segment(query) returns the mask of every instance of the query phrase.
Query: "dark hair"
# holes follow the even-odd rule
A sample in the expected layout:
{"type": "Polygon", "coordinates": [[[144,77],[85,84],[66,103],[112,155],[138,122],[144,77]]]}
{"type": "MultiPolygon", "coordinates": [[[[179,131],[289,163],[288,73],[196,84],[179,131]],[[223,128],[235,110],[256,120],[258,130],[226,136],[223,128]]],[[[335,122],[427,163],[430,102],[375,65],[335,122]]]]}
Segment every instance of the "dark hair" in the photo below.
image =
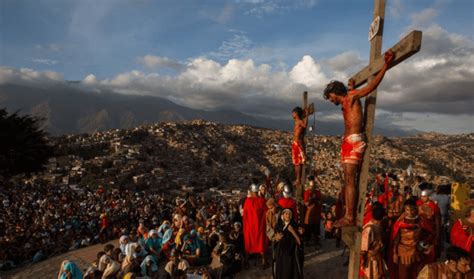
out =
{"type": "Polygon", "coordinates": [[[298,115],[298,117],[301,119],[303,119],[303,109],[300,107],[296,107],[291,111],[294,112],[298,115]]]}
{"type": "Polygon", "coordinates": [[[310,175],[308,178],[308,180],[313,181],[315,180],[315,176],[314,175],[310,175]]]}
{"type": "Polygon", "coordinates": [[[331,81],[326,87],[326,88],[324,91],[324,97],[325,99],[329,99],[329,94],[332,93],[333,93],[339,96],[346,96],[347,94],[347,89],[345,85],[342,82],[338,81],[331,81]]]}
{"type": "Polygon", "coordinates": [[[372,215],[374,220],[380,221],[382,220],[385,214],[385,211],[383,207],[379,206],[374,206],[372,210],[372,215]]]}
{"type": "Polygon", "coordinates": [[[450,247],[446,249],[446,256],[447,260],[459,261],[461,258],[470,259],[470,257],[469,253],[458,247],[454,246],[450,246],[450,247]]]}
{"type": "Polygon", "coordinates": [[[416,208],[417,207],[416,205],[416,201],[412,199],[409,199],[405,201],[404,206],[411,206],[416,208]]]}
{"type": "Polygon", "coordinates": [[[112,252],[114,248],[114,245],[110,244],[106,244],[108,245],[105,245],[103,250],[107,253],[108,252],[112,252]]]}

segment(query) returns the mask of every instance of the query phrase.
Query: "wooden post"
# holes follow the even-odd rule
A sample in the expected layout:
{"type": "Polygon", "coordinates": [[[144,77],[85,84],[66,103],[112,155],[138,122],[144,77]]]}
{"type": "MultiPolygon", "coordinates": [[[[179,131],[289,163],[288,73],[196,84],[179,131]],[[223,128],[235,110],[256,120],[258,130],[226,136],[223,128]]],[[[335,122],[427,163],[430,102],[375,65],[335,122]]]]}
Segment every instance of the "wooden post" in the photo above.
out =
{"type": "MultiPolygon", "coordinates": [[[[350,257],[348,279],[355,279],[359,278],[360,251],[363,220],[365,209],[365,201],[366,197],[371,148],[372,148],[372,133],[374,125],[376,99],[378,90],[374,90],[365,100],[364,123],[364,131],[367,138],[367,148],[365,152],[361,169],[359,174],[358,187],[357,214],[356,227],[349,227],[343,228],[343,235],[349,236],[350,257]]],[[[352,77],[355,83],[355,88],[366,82],[372,80],[374,76],[378,73],[384,64],[383,58],[381,56],[383,29],[385,9],[385,0],[374,0],[374,11],[373,20],[379,17],[380,23],[378,31],[371,40],[370,58],[369,65],[367,66],[352,77]]],[[[392,48],[395,54],[395,58],[390,67],[392,67],[401,62],[420,50],[422,35],[420,31],[413,31],[394,46],[392,48]]]]}
{"type": "MultiPolygon", "coordinates": [[[[368,171],[370,162],[370,155],[372,144],[372,134],[374,121],[376,100],[377,94],[377,88],[370,95],[366,97],[365,102],[364,124],[365,134],[367,138],[367,148],[364,155],[361,171],[359,177],[359,185],[358,189],[359,193],[359,197],[357,203],[357,222],[356,224],[358,228],[362,228],[363,217],[365,212],[365,198],[367,190],[368,171]]],[[[376,59],[380,57],[381,53],[385,5],[385,0],[375,0],[374,13],[373,19],[380,17],[380,25],[378,34],[372,39],[370,53],[369,64],[372,65],[376,59]]],[[[361,229],[358,229],[355,234],[355,245],[350,251],[348,278],[353,279],[359,278],[360,251],[361,241],[361,229]]],[[[372,76],[369,81],[374,77],[372,76]]]]}
{"type": "MultiPolygon", "coordinates": [[[[301,224],[304,219],[304,201],[303,203],[304,188],[303,190],[306,180],[306,170],[307,162],[303,162],[302,169],[300,185],[296,185],[296,200],[297,202],[300,220],[298,220],[301,224]]],[[[308,103],[308,93],[309,92],[305,91],[302,96],[303,105],[303,109],[304,111],[307,107],[308,103]]],[[[307,129],[306,127],[304,131],[303,130],[304,135],[306,135],[307,129]]],[[[303,136],[303,140],[302,144],[306,147],[305,145],[305,140],[303,136]]],[[[306,148],[305,149],[305,158],[306,156],[306,148]]],[[[309,117],[306,114],[305,117],[309,117]]]]}

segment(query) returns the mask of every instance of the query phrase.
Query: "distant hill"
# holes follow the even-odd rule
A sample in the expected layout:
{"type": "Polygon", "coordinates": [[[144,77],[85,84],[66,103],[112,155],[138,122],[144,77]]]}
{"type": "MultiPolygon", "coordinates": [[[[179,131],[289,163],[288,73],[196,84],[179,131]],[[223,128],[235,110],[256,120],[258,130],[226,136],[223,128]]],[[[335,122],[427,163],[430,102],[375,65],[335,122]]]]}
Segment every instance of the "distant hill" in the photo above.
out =
{"type": "MultiPolygon", "coordinates": [[[[77,82],[36,87],[13,84],[0,84],[0,107],[4,107],[11,112],[19,110],[23,113],[31,114],[45,118],[44,128],[53,135],[60,135],[70,133],[90,133],[112,129],[125,129],[147,124],[164,121],[176,121],[200,119],[227,124],[243,124],[258,127],[288,131],[292,129],[293,123],[291,119],[274,119],[262,117],[256,117],[232,110],[222,110],[210,111],[198,110],[178,105],[164,98],[149,96],[123,95],[112,92],[101,93],[89,92],[79,87],[77,82]]],[[[316,134],[333,135],[342,135],[343,127],[341,121],[326,122],[316,121],[316,134]]],[[[375,133],[387,136],[408,136],[416,133],[418,131],[406,131],[394,126],[381,128],[376,126],[375,133]]]]}

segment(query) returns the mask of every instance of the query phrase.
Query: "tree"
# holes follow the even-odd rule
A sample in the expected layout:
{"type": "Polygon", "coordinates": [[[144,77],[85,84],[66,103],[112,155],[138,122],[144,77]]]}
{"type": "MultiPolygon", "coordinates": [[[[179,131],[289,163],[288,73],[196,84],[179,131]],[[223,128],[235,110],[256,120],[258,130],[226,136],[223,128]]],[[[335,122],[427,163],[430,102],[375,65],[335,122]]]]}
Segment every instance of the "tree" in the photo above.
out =
{"type": "Polygon", "coordinates": [[[48,145],[47,133],[40,128],[39,124],[42,119],[28,115],[20,116],[17,112],[10,114],[4,109],[0,109],[0,176],[7,178],[22,173],[28,173],[41,170],[43,166],[52,155],[53,151],[52,146],[48,145]]]}

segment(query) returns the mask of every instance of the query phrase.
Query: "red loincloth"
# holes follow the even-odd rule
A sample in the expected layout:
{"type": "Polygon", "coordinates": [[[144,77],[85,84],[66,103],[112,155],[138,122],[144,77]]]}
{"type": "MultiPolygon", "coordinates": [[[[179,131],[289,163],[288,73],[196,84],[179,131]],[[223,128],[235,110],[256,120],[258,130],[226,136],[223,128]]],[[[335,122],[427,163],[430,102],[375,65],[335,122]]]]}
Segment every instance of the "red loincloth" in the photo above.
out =
{"type": "Polygon", "coordinates": [[[363,140],[362,134],[353,134],[343,138],[343,141],[341,147],[341,157],[342,163],[353,164],[359,164],[360,161],[362,161],[364,153],[366,147],[366,143],[363,140]]]}
{"type": "Polygon", "coordinates": [[[293,212],[293,219],[298,223],[299,220],[298,217],[297,205],[295,200],[291,198],[287,198],[283,197],[278,200],[278,204],[282,209],[286,209],[287,208],[292,210],[293,212]]]}
{"type": "Polygon", "coordinates": [[[247,254],[260,253],[264,253],[267,248],[268,242],[266,234],[266,214],[267,208],[265,199],[261,197],[247,197],[244,203],[243,210],[243,226],[244,238],[245,250],[247,254]]]}
{"type": "Polygon", "coordinates": [[[292,144],[292,160],[294,165],[301,165],[304,163],[303,160],[304,156],[303,155],[303,149],[300,144],[296,141],[293,141],[292,144]]]}

